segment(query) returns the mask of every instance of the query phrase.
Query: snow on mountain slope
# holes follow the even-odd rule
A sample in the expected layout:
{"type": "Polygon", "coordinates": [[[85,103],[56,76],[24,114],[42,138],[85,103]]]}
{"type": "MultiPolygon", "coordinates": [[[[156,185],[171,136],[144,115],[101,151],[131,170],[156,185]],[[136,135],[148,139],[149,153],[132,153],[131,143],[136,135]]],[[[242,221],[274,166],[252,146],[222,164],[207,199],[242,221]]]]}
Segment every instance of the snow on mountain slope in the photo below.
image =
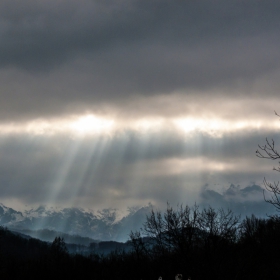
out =
{"type": "Polygon", "coordinates": [[[62,209],[44,206],[33,209],[27,210],[22,213],[13,209],[0,204],[0,225],[6,226],[10,228],[21,230],[33,230],[33,231],[45,229],[61,232],[73,235],[78,235],[92,238],[98,240],[105,240],[126,241],[131,230],[139,230],[143,223],[147,213],[152,208],[149,206],[131,210],[127,216],[123,216],[123,214],[114,209],[105,209],[98,211],[96,215],[93,211],[89,211],[81,208],[64,208],[62,209]]]}
{"type": "Polygon", "coordinates": [[[19,222],[23,220],[24,218],[24,217],[21,212],[15,211],[14,209],[4,206],[1,202],[0,205],[0,223],[1,225],[5,224],[7,226],[11,224],[19,222]]]}

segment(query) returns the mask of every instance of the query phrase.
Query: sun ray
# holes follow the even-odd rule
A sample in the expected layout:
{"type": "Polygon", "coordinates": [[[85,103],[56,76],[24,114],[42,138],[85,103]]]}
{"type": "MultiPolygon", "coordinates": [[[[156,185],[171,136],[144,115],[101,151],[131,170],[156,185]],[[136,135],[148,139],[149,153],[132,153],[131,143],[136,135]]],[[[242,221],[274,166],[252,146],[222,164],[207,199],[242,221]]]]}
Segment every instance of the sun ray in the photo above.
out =
{"type": "MultiPolygon", "coordinates": [[[[67,178],[72,167],[78,152],[80,144],[78,141],[72,141],[66,149],[64,149],[64,153],[65,151],[67,152],[63,161],[59,163],[60,165],[58,166],[55,178],[52,180],[50,190],[49,189],[49,194],[45,201],[50,202],[55,205],[59,199],[59,198],[67,180],[67,178]]],[[[37,227],[42,228],[44,228],[45,224],[39,224],[41,225],[37,225],[37,227]]]]}

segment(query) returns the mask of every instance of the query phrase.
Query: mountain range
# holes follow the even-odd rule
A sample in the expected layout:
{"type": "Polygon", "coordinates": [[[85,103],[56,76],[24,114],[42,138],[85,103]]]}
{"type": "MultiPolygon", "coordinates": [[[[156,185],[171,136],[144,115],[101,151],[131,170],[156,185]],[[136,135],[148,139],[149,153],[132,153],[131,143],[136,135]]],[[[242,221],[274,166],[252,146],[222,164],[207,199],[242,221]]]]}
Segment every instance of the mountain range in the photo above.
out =
{"type": "MultiPolygon", "coordinates": [[[[152,204],[142,207],[133,207],[128,209],[128,213],[125,215],[115,209],[109,208],[95,212],[91,210],[86,210],[82,208],[58,208],[42,206],[23,211],[17,211],[0,203],[0,225],[29,236],[50,242],[57,236],[63,237],[68,244],[73,243],[87,246],[91,243],[105,241],[111,241],[126,242],[129,238],[129,233],[140,229],[153,208],[152,204]]],[[[273,206],[264,200],[264,195],[269,198],[269,194],[264,189],[257,185],[253,184],[242,189],[238,186],[232,184],[222,193],[206,188],[201,192],[201,204],[202,208],[206,208],[210,205],[216,208],[232,209],[234,213],[243,217],[254,215],[265,218],[276,213],[273,206]]]]}
{"type": "Polygon", "coordinates": [[[4,226],[12,230],[16,231],[47,241],[51,241],[55,235],[75,236],[80,238],[84,237],[85,238],[78,243],[83,244],[93,242],[114,240],[115,241],[124,242],[128,240],[130,231],[140,230],[146,218],[146,215],[150,213],[152,206],[150,205],[139,208],[131,208],[126,216],[121,217],[116,209],[105,209],[101,211],[97,211],[97,213],[80,208],[64,208],[60,209],[54,208],[49,208],[45,206],[41,206],[35,209],[28,210],[21,212],[15,210],[0,203],[0,225],[4,226]]]}

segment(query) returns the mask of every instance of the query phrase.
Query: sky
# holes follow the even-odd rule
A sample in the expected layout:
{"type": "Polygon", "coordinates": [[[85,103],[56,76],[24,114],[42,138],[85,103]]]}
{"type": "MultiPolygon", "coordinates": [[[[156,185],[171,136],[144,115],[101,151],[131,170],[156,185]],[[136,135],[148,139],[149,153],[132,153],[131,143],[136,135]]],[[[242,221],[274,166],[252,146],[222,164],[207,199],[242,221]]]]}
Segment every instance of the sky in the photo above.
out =
{"type": "MultiPolygon", "coordinates": [[[[179,0],[172,1],[162,0],[40,0],[1,0],[0,7],[0,201],[16,208],[45,204],[51,204],[66,207],[75,206],[96,209],[112,207],[119,209],[151,203],[161,208],[168,201],[172,204],[210,203],[209,191],[217,192],[228,202],[227,192],[232,183],[238,190],[255,185],[263,187],[263,179],[277,180],[279,174],[271,169],[278,163],[257,158],[255,154],[259,144],[264,144],[266,137],[280,144],[280,120],[273,111],[280,112],[280,35],[280,2],[275,0],[199,0],[195,1],[179,0]]],[[[262,195],[257,198],[253,194],[248,200],[263,199],[262,195]]],[[[235,199],[243,200],[239,194],[235,199]]]]}

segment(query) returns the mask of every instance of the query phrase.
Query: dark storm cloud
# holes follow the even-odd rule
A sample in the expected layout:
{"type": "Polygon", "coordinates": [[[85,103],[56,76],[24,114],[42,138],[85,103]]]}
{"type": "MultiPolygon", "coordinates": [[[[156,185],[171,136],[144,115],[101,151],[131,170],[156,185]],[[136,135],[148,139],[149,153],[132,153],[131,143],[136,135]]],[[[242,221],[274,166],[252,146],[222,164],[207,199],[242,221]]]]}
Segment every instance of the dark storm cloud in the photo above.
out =
{"type": "Polygon", "coordinates": [[[168,46],[181,43],[185,46],[196,46],[206,42],[212,42],[223,38],[227,40],[238,37],[259,35],[265,33],[276,34],[279,27],[279,21],[278,14],[280,7],[279,3],[272,1],[248,1],[244,2],[236,1],[227,2],[221,1],[198,1],[194,2],[184,1],[140,1],[90,1],[40,1],[26,1],[24,4],[18,1],[1,1],[2,33],[2,64],[18,64],[28,68],[30,65],[58,58],[88,50],[93,51],[114,48],[119,44],[137,43],[159,42],[164,45],[168,46]]]}
{"type": "Polygon", "coordinates": [[[279,38],[278,33],[280,22],[279,18],[280,4],[275,1],[155,1],[148,0],[129,1],[85,1],[24,1],[1,1],[0,6],[0,49],[1,87],[2,96],[1,119],[8,119],[24,117],[29,118],[52,116],[71,112],[78,113],[114,107],[123,109],[123,102],[127,103],[127,96],[135,94],[146,96],[158,94],[167,94],[182,90],[188,95],[213,96],[215,92],[223,91],[223,95],[232,95],[233,87],[238,95],[251,95],[257,92],[252,87],[261,79],[265,79],[266,75],[274,76],[269,84],[263,88],[258,87],[257,93],[261,95],[265,89],[267,95],[273,95],[279,91],[279,38]],[[203,92],[190,93],[194,90],[203,92]]]}

